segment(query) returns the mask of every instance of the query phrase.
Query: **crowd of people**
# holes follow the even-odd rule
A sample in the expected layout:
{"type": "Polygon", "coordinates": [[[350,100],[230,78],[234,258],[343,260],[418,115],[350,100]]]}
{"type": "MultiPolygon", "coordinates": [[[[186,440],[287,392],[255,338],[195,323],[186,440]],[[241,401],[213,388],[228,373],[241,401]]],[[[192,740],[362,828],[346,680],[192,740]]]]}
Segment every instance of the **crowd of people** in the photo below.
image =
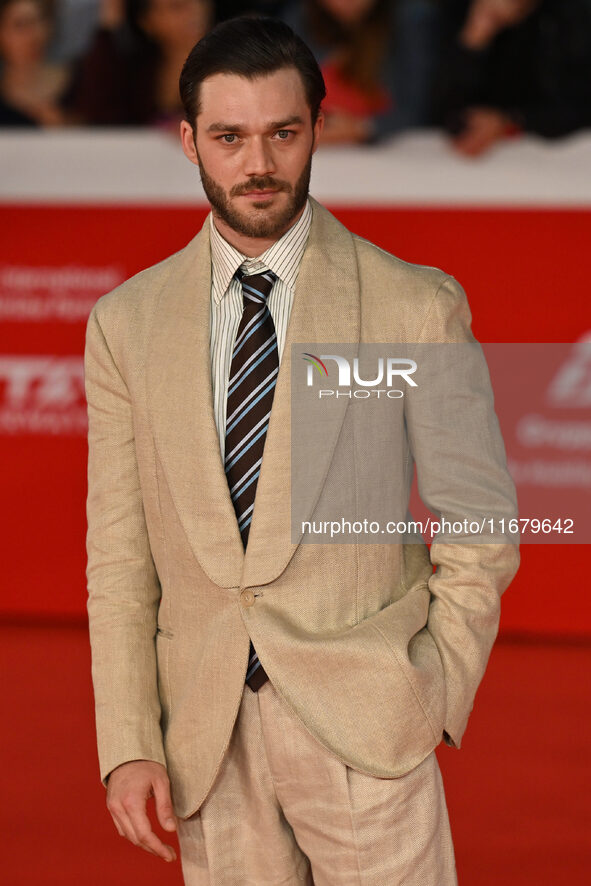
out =
{"type": "Polygon", "coordinates": [[[178,88],[179,71],[191,47],[218,21],[243,13],[272,15],[283,19],[306,40],[319,61],[327,85],[325,143],[373,143],[406,129],[440,127],[447,131],[454,146],[465,155],[479,155],[500,139],[525,131],[552,138],[591,126],[591,0],[262,0],[246,2],[204,0],[0,0],[0,127],[50,127],[74,125],[157,126],[176,130],[183,115],[178,88]]]}

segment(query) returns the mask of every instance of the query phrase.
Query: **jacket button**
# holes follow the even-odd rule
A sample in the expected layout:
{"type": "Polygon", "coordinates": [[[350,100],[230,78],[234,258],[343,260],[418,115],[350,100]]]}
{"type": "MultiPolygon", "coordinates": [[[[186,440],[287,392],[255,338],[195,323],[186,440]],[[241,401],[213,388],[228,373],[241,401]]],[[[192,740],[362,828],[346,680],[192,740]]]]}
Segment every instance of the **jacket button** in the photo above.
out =
{"type": "Polygon", "coordinates": [[[246,589],[241,592],[240,597],[241,602],[244,607],[249,607],[253,605],[255,601],[255,596],[253,591],[249,589],[246,589]]]}

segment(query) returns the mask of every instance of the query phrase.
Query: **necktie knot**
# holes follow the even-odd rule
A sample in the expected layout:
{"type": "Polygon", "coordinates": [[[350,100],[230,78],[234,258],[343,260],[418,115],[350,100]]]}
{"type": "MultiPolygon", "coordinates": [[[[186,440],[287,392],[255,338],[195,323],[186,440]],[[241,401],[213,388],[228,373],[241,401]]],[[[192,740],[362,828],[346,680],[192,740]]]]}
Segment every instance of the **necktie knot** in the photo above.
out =
{"type": "Polygon", "coordinates": [[[250,305],[265,304],[276,279],[276,275],[271,271],[267,270],[262,273],[247,275],[239,268],[235,275],[242,286],[244,307],[246,308],[250,305]]]}

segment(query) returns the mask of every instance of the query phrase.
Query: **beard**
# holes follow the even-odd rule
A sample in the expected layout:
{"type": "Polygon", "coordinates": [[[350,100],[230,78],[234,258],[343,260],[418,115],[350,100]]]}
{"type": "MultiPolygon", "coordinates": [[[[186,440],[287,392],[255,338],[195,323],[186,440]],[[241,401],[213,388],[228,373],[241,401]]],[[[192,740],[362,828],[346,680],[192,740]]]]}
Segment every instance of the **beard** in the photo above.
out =
{"type": "Polygon", "coordinates": [[[303,208],[308,197],[311,172],[312,152],[308,160],[294,186],[285,180],[277,179],[269,175],[260,177],[254,176],[242,184],[233,186],[228,194],[219,183],[208,174],[198,155],[200,176],[203,189],[212,208],[213,214],[218,217],[236,232],[247,237],[268,239],[281,236],[303,208]],[[285,192],[290,197],[283,208],[272,208],[265,202],[251,202],[252,211],[248,213],[239,210],[232,205],[231,198],[239,196],[250,191],[269,189],[285,192]]]}

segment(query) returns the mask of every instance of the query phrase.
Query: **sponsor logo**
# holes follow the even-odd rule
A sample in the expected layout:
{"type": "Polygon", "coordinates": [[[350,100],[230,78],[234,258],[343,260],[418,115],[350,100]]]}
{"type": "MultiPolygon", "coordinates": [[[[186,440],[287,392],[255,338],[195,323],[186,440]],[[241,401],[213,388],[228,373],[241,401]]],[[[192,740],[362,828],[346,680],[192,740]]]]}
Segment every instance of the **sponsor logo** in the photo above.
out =
{"type": "MultiPolygon", "coordinates": [[[[539,400],[539,412],[526,412],[517,421],[515,427],[515,441],[522,451],[521,460],[509,452],[508,464],[515,482],[522,487],[526,485],[556,489],[587,490],[591,487],[591,463],[588,456],[591,451],[591,332],[587,332],[563,354],[557,367],[551,376],[539,400]]],[[[565,346],[555,345],[555,350],[565,346]]]]}
{"type": "Polygon", "coordinates": [[[64,322],[85,322],[94,304],[99,297],[121,283],[125,276],[122,269],[111,266],[97,267],[72,265],[52,267],[38,266],[0,265],[0,320],[19,322],[42,322],[52,320],[64,322]]]}
{"type": "Polygon", "coordinates": [[[78,356],[62,357],[28,356],[0,356],[0,434],[9,435],[35,434],[52,435],[78,435],[87,433],[87,416],[85,399],[83,358],[78,356]]]}
{"type": "Polygon", "coordinates": [[[567,359],[561,366],[549,385],[547,393],[547,401],[553,406],[576,408],[591,408],[591,331],[583,336],[578,342],[573,345],[567,359]]]}

